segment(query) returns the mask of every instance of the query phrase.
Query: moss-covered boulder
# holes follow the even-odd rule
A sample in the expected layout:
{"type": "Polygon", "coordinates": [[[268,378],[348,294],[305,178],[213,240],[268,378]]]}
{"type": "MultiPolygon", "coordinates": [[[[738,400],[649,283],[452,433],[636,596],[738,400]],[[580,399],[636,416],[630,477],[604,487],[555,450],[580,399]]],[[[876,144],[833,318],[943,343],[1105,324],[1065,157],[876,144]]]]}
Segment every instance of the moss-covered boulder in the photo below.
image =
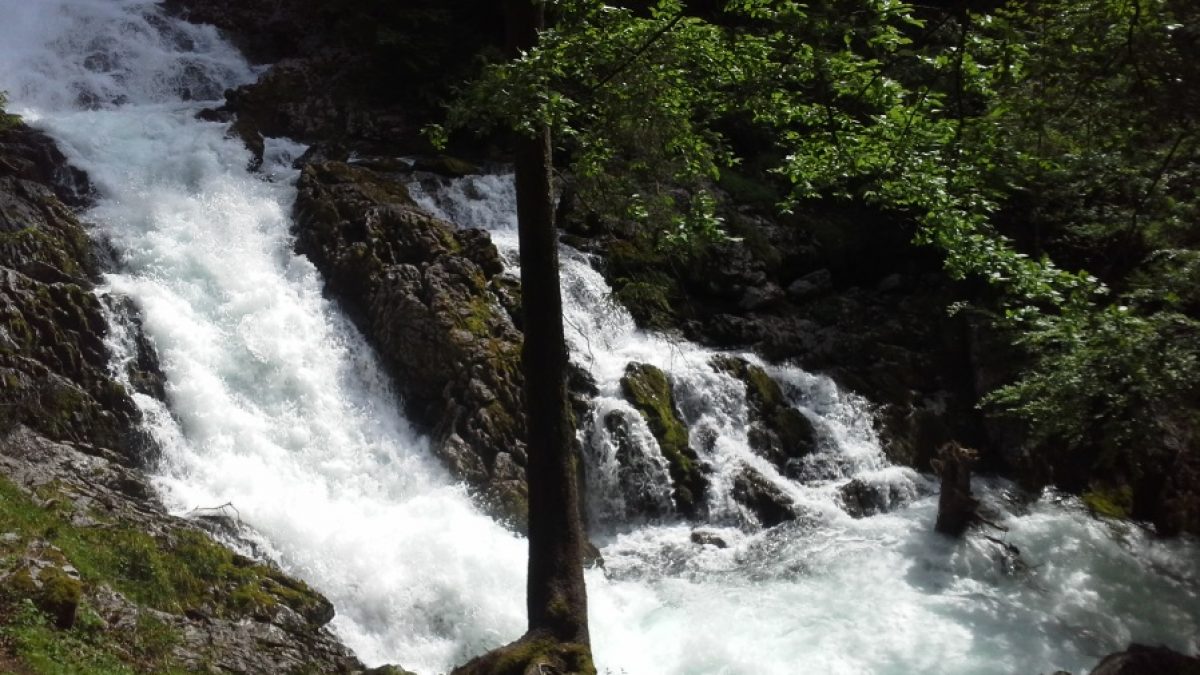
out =
{"type": "Polygon", "coordinates": [[[686,515],[696,515],[703,507],[708,483],[696,453],[689,445],[689,435],[687,427],[678,414],[669,380],[663,371],[649,364],[629,363],[620,384],[625,397],[641,413],[655,437],[668,464],[670,475],[673,482],[676,505],[680,512],[686,515]]]}
{"type": "Polygon", "coordinates": [[[815,428],[809,419],[790,404],[779,384],[772,379],[764,369],[741,358],[725,355],[717,355],[710,363],[715,370],[727,373],[743,382],[746,387],[746,399],[749,418],[747,433],[751,447],[762,456],[772,462],[782,472],[794,475],[801,459],[816,449],[817,441],[815,428]]]}

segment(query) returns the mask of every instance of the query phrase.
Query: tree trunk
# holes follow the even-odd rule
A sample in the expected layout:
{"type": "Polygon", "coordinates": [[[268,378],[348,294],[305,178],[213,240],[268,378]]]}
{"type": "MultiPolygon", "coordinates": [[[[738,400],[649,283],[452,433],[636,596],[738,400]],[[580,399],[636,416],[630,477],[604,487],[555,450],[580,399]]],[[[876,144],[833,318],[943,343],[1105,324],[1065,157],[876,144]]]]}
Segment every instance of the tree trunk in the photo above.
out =
{"type": "MultiPolygon", "coordinates": [[[[518,136],[515,158],[524,341],[522,356],[526,400],[529,563],[527,585],[528,632],[517,641],[489,652],[454,670],[453,675],[528,675],[551,672],[573,675],[595,675],[588,633],[586,592],[582,565],[585,540],[579,506],[578,465],[572,449],[573,429],[567,393],[568,356],[564,333],[551,172],[552,167],[550,130],[544,127],[531,137],[518,136]]],[[[509,45],[513,58],[534,46],[544,21],[543,0],[505,0],[509,45]]]]}
{"type": "MultiPolygon", "coordinates": [[[[524,340],[522,363],[524,373],[528,433],[529,553],[527,600],[530,633],[543,633],[562,641],[588,645],[587,603],[582,564],[585,539],[580,515],[577,461],[572,451],[573,427],[567,392],[568,354],[564,334],[551,173],[552,164],[550,130],[544,127],[533,137],[518,137],[515,162],[519,231],[524,340]]],[[[513,57],[534,46],[544,20],[542,4],[536,0],[507,0],[509,44],[513,57]]]]}

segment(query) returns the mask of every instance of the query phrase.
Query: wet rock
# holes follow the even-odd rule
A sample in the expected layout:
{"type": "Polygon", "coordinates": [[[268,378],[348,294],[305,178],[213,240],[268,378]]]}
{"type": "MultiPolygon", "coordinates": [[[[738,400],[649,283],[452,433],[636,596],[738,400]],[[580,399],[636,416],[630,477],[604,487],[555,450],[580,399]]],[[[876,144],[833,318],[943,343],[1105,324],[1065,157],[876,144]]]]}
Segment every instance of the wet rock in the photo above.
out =
{"type": "Polygon", "coordinates": [[[796,519],[799,514],[796,509],[794,501],[784,491],[773,484],[764,476],[752,467],[744,466],[734,479],[732,493],[734,500],[748,509],[765,529],[796,519]]]}
{"type": "Polygon", "coordinates": [[[690,538],[693,543],[703,546],[712,546],[719,549],[724,549],[728,547],[728,544],[720,534],[709,530],[698,530],[692,532],[690,538]]]}
{"type": "Polygon", "coordinates": [[[64,204],[74,207],[84,206],[91,200],[92,189],[86,173],[70,165],[53,140],[41,132],[22,125],[0,132],[0,176],[6,176],[47,187],[64,204]]]}
{"type": "Polygon", "coordinates": [[[521,528],[526,510],[524,425],[520,353],[522,338],[496,289],[508,287],[496,281],[503,265],[486,232],[462,229],[428,215],[412,202],[401,178],[342,162],[311,162],[303,168],[295,210],[297,251],[307,256],[324,274],[327,292],[337,300],[377,348],[390,375],[400,389],[410,418],[432,435],[433,449],[455,476],[471,485],[493,512],[521,528]]]}
{"type": "Polygon", "coordinates": [[[1156,647],[1133,644],[1125,651],[1108,655],[1091,671],[1091,675],[1200,675],[1200,657],[1184,655],[1162,646],[1156,647]]]}
{"type": "Polygon", "coordinates": [[[252,155],[247,167],[250,171],[256,171],[262,166],[265,149],[265,140],[263,134],[253,124],[248,116],[237,117],[227,132],[227,137],[240,139],[252,155]]]}
{"type": "Polygon", "coordinates": [[[854,518],[862,518],[889,512],[904,504],[909,496],[907,491],[889,483],[872,483],[856,477],[838,490],[843,510],[854,518]]]}
{"type": "MultiPolygon", "coordinates": [[[[108,459],[98,452],[84,453],[70,445],[54,442],[23,426],[0,436],[0,476],[15,487],[55,525],[45,530],[47,537],[65,537],[76,551],[84,550],[93,556],[91,579],[81,580],[64,551],[37,539],[28,540],[4,588],[31,599],[63,629],[73,623],[77,606],[87,603],[111,630],[132,632],[146,620],[157,621],[179,637],[169,656],[182,669],[215,665],[230,672],[292,672],[305,667],[322,672],[349,672],[362,667],[324,627],[333,617],[332,605],[323,597],[268,564],[241,557],[221,547],[189,521],[169,515],[155,497],[147,480],[139,471],[108,459]],[[115,583],[135,587],[140,583],[152,584],[159,607],[136,601],[110,588],[115,583]],[[190,584],[174,584],[166,579],[193,579],[190,584]],[[114,567],[105,560],[126,560],[126,565],[114,567]],[[178,597],[161,597],[172,589],[178,597]],[[121,579],[99,576],[108,573],[121,579]]],[[[19,537],[2,545],[7,549],[22,542],[19,537]]]]}
{"type": "Polygon", "coordinates": [[[625,504],[627,516],[638,516],[650,518],[660,518],[670,515],[672,511],[670,500],[661,499],[659,486],[655,484],[661,474],[661,469],[631,437],[630,422],[625,412],[617,410],[606,415],[602,422],[616,446],[616,459],[619,466],[618,481],[625,504]]]}
{"type": "Polygon", "coordinates": [[[162,371],[155,346],[144,330],[141,315],[131,298],[121,296],[109,295],[102,298],[109,311],[110,318],[129,334],[128,341],[133,350],[131,357],[125,365],[126,376],[134,391],[166,402],[166,378],[162,371]]]}
{"type": "Polygon", "coordinates": [[[830,292],[833,288],[832,276],[828,269],[821,269],[802,276],[787,286],[787,293],[792,299],[802,300],[830,292]]]}
{"type": "MultiPolygon", "coordinates": [[[[123,385],[114,380],[108,370],[111,356],[105,342],[109,333],[104,308],[92,288],[100,269],[86,230],[63,199],[80,204],[88,191],[86,177],[66,166],[65,159],[45,136],[21,126],[0,133],[0,215],[0,385],[0,433],[24,423],[53,438],[94,444],[117,449],[132,463],[148,461],[154,454],[153,443],[139,427],[140,413],[123,385]]],[[[147,353],[144,372],[151,378],[156,365],[147,353]]]]}
{"type": "Polygon", "coordinates": [[[676,504],[681,513],[688,515],[696,515],[703,506],[708,482],[694,450],[689,447],[689,432],[678,413],[670,383],[663,371],[649,364],[629,363],[620,384],[625,397],[645,419],[667,461],[673,483],[676,504]]]}
{"type": "Polygon", "coordinates": [[[814,450],[817,444],[816,433],[811,421],[789,403],[780,386],[762,368],[737,357],[719,355],[713,358],[710,365],[719,372],[726,372],[745,383],[749,422],[748,435],[751,447],[762,456],[770,461],[783,473],[794,474],[800,460],[814,450]]]}

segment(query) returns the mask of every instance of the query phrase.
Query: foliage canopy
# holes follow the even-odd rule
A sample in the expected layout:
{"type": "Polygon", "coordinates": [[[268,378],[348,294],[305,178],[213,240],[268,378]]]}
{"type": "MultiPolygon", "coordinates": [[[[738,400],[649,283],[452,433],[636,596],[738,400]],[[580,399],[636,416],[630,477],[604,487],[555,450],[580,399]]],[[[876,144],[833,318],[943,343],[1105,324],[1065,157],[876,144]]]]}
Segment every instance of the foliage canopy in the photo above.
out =
{"type": "Polygon", "coordinates": [[[916,224],[917,241],[940,249],[951,278],[984,278],[996,291],[980,301],[1029,353],[1026,367],[1013,383],[992,393],[987,402],[1026,419],[1036,439],[1073,451],[1114,453],[1143,435],[1194,424],[1200,369],[1200,142],[1195,121],[1200,102],[1200,10],[1183,0],[1099,0],[1014,3],[989,13],[921,8],[895,0],[834,0],[804,4],[787,0],[732,0],[717,10],[699,11],[678,0],[660,0],[638,10],[594,0],[550,1],[558,21],[522,59],[489,65],[450,108],[446,126],[528,131],[543,123],[553,126],[585,202],[608,219],[645,224],[664,247],[692,247],[722,235],[713,185],[722,170],[745,160],[727,130],[746,124],[771,138],[773,147],[755,152],[777,159],[773,169],[789,188],[780,210],[796,209],[814,197],[875,205],[916,224]]]}

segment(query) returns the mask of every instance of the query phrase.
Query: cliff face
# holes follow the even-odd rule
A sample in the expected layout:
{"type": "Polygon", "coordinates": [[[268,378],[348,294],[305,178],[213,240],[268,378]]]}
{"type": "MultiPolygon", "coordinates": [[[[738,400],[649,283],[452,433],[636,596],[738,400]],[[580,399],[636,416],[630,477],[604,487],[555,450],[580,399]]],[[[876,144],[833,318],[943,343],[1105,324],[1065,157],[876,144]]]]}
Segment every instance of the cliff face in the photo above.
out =
{"type": "Polygon", "coordinates": [[[235,540],[241,525],[231,518],[183,519],[168,515],[142,471],[158,459],[155,444],[140,428],[141,414],[131,395],[166,396],[152,345],[142,334],[132,304],[95,293],[102,255],[73,211],[88,201],[87,177],[71,168],[47,137],[22,125],[0,132],[0,590],[0,665],[37,673],[52,665],[85,672],[123,667],[144,671],[287,672],[308,668],[324,672],[349,672],[362,667],[323,626],[333,617],[333,608],[322,596],[270,566],[239,555],[213,539],[208,530],[235,540]],[[128,334],[130,357],[120,373],[112,371],[110,320],[128,334]]]}

